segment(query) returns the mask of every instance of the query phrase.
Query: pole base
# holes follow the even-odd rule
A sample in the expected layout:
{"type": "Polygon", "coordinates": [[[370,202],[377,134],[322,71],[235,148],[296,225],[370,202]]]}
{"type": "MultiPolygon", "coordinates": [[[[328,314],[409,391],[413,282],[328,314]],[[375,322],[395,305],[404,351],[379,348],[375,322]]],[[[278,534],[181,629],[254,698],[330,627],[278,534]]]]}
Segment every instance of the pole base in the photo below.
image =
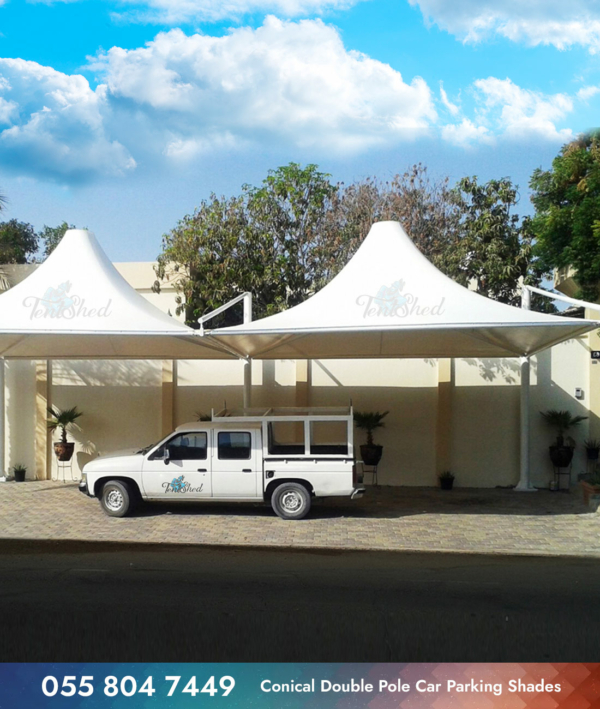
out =
{"type": "Polygon", "coordinates": [[[538,490],[534,487],[530,485],[519,483],[514,489],[514,491],[523,492],[537,492],[538,490]]]}

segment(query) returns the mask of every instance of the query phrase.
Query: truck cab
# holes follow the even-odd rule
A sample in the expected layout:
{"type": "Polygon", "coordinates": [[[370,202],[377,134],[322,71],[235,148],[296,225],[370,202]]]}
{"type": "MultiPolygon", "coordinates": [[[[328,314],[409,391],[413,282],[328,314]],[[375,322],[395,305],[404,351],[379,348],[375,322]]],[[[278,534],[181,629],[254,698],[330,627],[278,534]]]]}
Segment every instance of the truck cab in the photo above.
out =
{"type": "Polygon", "coordinates": [[[344,496],[355,498],[363,495],[364,489],[356,486],[353,446],[353,420],[351,408],[329,409],[245,409],[212,413],[211,420],[184,424],[160,441],[128,455],[99,456],[84,467],[80,491],[99,499],[104,511],[110,516],[125,516],[137,501],[245,501],[270,503],[275,512],[283,519],[300,519],[308,515],[313,497],[344,496]]]}

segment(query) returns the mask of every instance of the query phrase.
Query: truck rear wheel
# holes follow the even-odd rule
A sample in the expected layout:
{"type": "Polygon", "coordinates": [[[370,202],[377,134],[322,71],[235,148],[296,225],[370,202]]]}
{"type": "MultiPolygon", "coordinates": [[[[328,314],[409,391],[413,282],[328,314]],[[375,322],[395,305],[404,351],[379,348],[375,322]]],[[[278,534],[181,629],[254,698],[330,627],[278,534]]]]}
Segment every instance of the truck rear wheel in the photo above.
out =
{"type": "Polygon", "coordinates": [[[283,483],[276,488],[272,494],[271,503],[273,509],[280,518],[287,520],[296,520],[304,518],[309,512],[311,505],[311,497],[309,492],[303,485],[296,483],[283,483]]]}
{"type": "Polygon", "coordinates": [[[107,515],[115,517],[124,517],[132,509],[133,494],[130,488],[126,483],[116,480],[111,480],[104,484],[100,498],[100,502],[103,509],[107,515]]]}

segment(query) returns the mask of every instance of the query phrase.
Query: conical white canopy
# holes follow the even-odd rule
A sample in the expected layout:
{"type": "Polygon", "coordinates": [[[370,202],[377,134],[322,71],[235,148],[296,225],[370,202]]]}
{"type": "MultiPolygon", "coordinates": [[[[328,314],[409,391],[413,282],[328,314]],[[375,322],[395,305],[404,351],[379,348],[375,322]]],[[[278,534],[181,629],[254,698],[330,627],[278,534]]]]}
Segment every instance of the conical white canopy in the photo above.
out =
{"type": "Polygon", "coordinates": [[[221,358],[230,356],[197,332],[159,310],[131,287],[118,272],[103,251],[92,233],[84,230],[69,230],[53,253],[26,279],[0,296],[0,356],[28,358],[136,358],[140,359],[173,358],[221,358]]]}
{"type": "Polygon", "coordinates": [[[248,324],[211,331],[211,336],[240,353],[263,359],[304,358],[454,357],[497,357],[529,355],[598,327],[599,322],[549,315],[520,309],[488,299],[459,285],[443,274],[423,256],[397,222],[381,222],[373,225],[367,237],[347,266],[324,288],[304,302],[286,311],[248,324]]]}

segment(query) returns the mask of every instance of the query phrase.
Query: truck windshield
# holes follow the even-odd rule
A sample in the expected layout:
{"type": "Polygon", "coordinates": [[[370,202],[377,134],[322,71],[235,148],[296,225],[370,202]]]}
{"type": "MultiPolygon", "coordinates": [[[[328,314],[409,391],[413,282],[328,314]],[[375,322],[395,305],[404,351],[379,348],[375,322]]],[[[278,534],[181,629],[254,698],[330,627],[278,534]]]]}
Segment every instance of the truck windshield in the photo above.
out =
{"type": "Polygon", "coordinates": [[[145,454],[149,452],[153,447],[157,445],[160,441],[156,442],[154,442],[136,451],[136,454],[145,454]]]}

